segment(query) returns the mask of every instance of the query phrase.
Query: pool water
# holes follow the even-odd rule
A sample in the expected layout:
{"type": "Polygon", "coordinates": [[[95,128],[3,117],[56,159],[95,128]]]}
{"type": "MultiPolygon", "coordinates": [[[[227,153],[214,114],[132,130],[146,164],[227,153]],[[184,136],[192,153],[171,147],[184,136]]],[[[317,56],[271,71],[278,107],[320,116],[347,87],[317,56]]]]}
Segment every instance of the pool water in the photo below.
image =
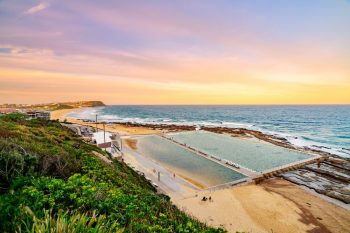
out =
{"type": "Polygon", "coordinates": [[[170,170],[181,173],[181,174],[202,184],[208,187],[217,185],[245,178],[246,176],[200,156],[168,140],[158,136],[146,136],[138,138],[137,151],[141,154],[150,158],[166,167],[170,170]]]}
{"type": "Polygon", "coordinates": [[[259,141],[254,139],[246,139],[234,137],[227,135],[218,134],[205,131],[192,131],[190,132],[184,132],[167,135],[176,141],[183,144],[184,143],[189,146],[205,153],[209,155],[213,155],[222,159],[228,160],[255,171],[260,172],[295,162],[306,159],[311,158],[311,155],[294,151],[268,143],[259,141]]]}

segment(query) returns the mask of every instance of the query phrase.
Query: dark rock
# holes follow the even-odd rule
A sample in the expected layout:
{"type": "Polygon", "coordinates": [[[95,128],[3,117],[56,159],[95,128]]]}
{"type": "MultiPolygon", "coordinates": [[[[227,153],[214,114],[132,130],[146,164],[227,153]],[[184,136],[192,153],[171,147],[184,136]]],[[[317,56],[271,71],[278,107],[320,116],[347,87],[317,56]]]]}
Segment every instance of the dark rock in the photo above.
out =
{"type": "Polygon", "coordinates": [[[340,200],[347,204],[350,204],[350,178],[348,170],[338,166],[341,164],[347,167],[348,163],[345,159],[344,161],[337,163],[337,166],[333,166],[328,163],[322,163],[319,169],[316,164],[307,165],[303,168],[293,171],[282,174],[281,175],[283,178],[299,185],[302,185],[312,189],[319,193],[327,196],[333,198],[340,200]]]}

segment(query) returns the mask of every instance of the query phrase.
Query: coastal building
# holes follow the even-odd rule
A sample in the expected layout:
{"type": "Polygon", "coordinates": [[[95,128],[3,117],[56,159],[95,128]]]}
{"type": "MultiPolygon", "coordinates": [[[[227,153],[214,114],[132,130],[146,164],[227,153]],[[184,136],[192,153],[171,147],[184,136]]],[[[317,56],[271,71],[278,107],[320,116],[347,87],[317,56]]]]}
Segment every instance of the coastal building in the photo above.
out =
{"type": "Polygon", "coordinates": [[[31,119],[37,119],[37,118],[39,119],[50,120],[50,112],[46,111],[28,110],[30,111],[25,111],[25,114],[31,119]]]}
{"type": "Polygon", "coordinates": [[[0,114],[6,114],[18,112],[17,109],[13,108],[0,108],[0,114]]]}
{"type": "Polygon", "coordinates": [[[122,148],[120,136],[116,134],[113,134],[109,132],[105,132],[101,131],[102,132],[96,132],[93,134],[92,141],[96,143],[97,146],[101,148],[106,150],[107,152],[111,153],[113,157],[120,157],[118,156],[122,155],[122,148]]]}
{"type": "Polygon", "coordinates": [[[30,110],[26,110],[11,108],[0,108],[0,114],[4,114],[17,113],[22,113],[28,116],[29,119],[34,119],[38,118],[41,119],[50,120],[50,112],[46,111],[30,110]]]}
{"type": "Polygon", "coordinates": [[[86,126],[75,124],[61,123],[61,125],[67,127],[80,136],[82,136],[85,140],[90,142],[93,136],[93,131],[91,127],[87,126],[86,126]]]}

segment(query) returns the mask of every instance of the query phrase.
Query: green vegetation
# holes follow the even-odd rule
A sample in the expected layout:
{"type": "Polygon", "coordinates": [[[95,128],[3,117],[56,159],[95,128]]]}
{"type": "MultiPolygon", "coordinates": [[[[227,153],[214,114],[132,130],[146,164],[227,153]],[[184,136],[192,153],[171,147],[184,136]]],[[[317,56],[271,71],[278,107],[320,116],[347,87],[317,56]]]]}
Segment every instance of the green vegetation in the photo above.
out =
{"type": "Polygon", "coordinates": [[[51,111],[65,109],[69,109],[83,107],[94,107],[105,106],[105,104],[101,101],[79,101],[75,102],[68,102],[56,103],[36,104],[32,105],[22,104],[0,104],[0,108],[6,108],[25,109],[29,109],[44,110],[51,111]]]}
{"type": "Polygon", "coordinates": [[[92,150],[107,156],[103,151],[96,147],[85,143],[66,128],[54,121],[26,120],[23,115],[18,114],[0,115],[0,232],[163,232],[223,232],[223,230],[210,228],[186,215],[171,204],[167,196],[156,194],[144,177],[140,176],[122,162],[114,161],[113,166],[109,166],[93,155],[92,150]]]}

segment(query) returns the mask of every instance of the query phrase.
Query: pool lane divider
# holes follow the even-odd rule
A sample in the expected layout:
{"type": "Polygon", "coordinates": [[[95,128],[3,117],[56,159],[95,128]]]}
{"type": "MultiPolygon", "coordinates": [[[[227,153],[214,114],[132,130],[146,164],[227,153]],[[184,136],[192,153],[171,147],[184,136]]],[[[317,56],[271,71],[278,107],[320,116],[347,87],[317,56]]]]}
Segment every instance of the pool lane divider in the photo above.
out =
{"type": "MultiPolygon", "coordinates": [[[[237,172],[246,176],[250,178],[250,180],[256,182],[254,183],[258,183],[264,180],[276,176],[280,174],[288,171],[295,170],[306,165],[317,162],[317,160],[321,160],[326,159],[322,156],[318,155],[311,155],[314,157],[291,163],[264,171],[260,172],[257,172],[251,169],[242,166],[237,164],[230,161],[225,160],[212,155],[209,155],[199,150],[178,142],[172,138],[170,138],[162,134],[161,137],[170,141],[184,148],[189,150],[202,157],[210,160],[237,172]]],[[[235,181],[224,184],[218,185],[218,187],[223,187],[227,186],[227,187],[235,185],[235,181]]],[[[245,178],[240,180],[250,181],[246,178],[245,178]]],[[[241,181],[240,184],[245,181],[241,181]]],[[[212,187],[215,188],[216,186],[212,187]]]]}

